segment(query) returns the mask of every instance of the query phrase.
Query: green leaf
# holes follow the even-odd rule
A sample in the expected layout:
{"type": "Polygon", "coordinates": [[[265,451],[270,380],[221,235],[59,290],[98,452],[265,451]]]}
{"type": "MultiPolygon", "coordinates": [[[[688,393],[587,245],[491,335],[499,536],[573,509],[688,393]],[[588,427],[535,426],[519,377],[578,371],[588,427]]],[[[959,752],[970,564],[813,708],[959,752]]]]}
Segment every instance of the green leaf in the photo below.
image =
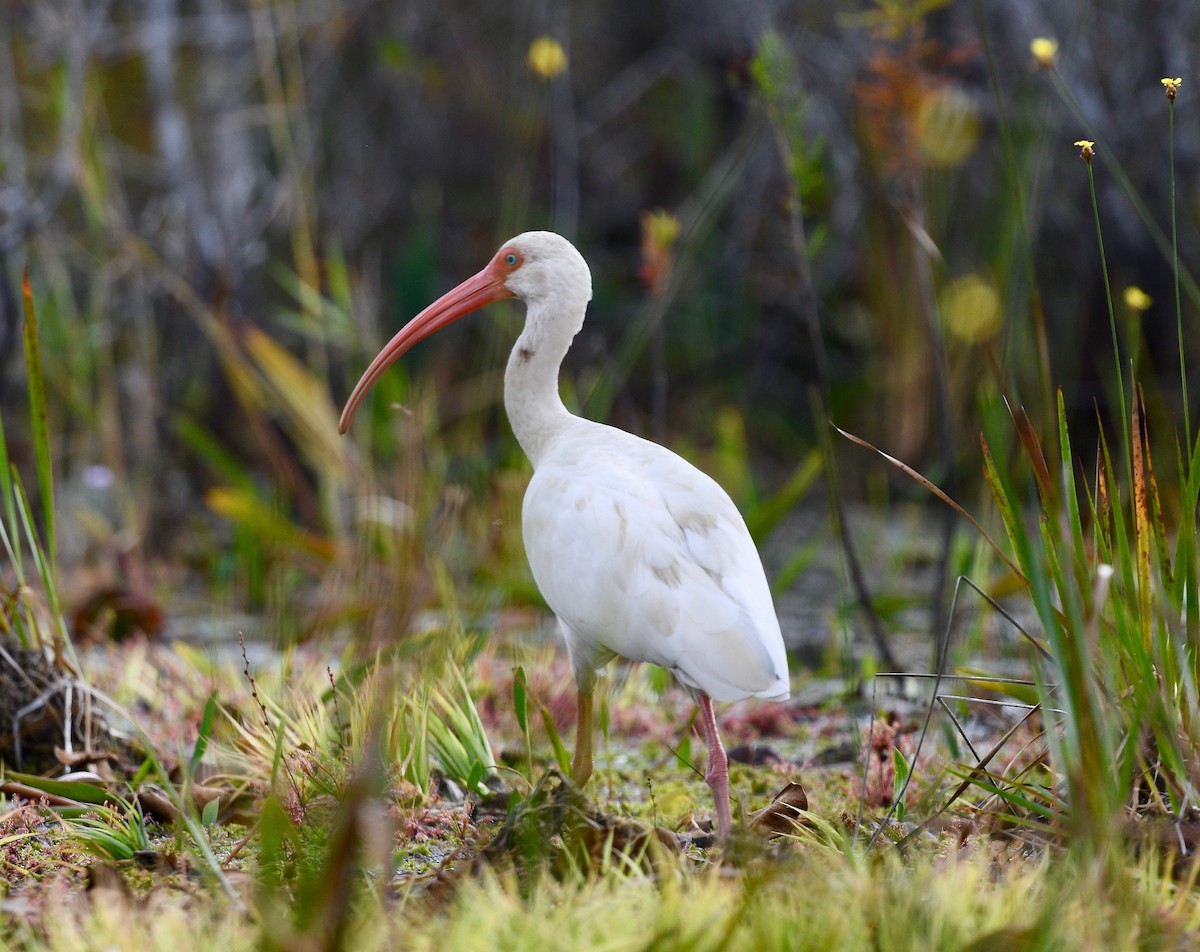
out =
{"type": "Polygon", "coordinates": [[[208,828],[214,825],[217,819],[220,808],[220,798],[214,798],[204,806],[201,817],[201,822],[203,827],[208,828]]]}
{"type": "Polygon", "coordinates": [[[690,734],[685,734],[682,738],[678,746],[675,751],[677,764],[684,769],[690,769],[694,766],[692,760],[692,746],[690,734]]]}
{"type": "Polygon", "coordinates": [[[194,774],[200,763],[207,748],[218,708],[216,691],[209,695],[204,708],[198,734],[190,760],[189,773],[194,774]]]}
{"type": "Polygon", "coordinates": [[[4,775],[7,780],[14,781],[48,794],[90,804],[124,803],[123,798],[99,785],[80,781],[62,781],[8,770],[4,775]]]}
{"type": "Polygon", "coordinates": [[[898,821],[903,822],[905,817],[905,805],[903,797],[906,792],[905,786],[910,773],[910,765],[899,747],[893,747],[893,757],[895,769],[893,789],[893,798],[897,805],[896,816],[898,821]]]}
{"type": "Polygon", "coordinates": [[[477,791],[482,787],[482,783],[486,770],[484,765],[480,760],[475,760],[472,764],[470,771],[467,777],[467,788],[473,791],[477,791]]]}
{"type": "Polygon", "coordinates": [[[518,666],[514,675],[513,690],[514,712],[523,735],[528,736],[527,709],[527,693],[526,676],[523,666],[518,666]]]}
{"type": "Polygon", "coordinates": [[[240,488],[219,486],[210,488],[206,495],[206,503],[214,511],[248,532],[262,544],[274,546],[281,550],[292,550],[307,553],[323,561],[331,561],[337,553],[337,547],[332,539],[296,524],[284,514],[274,508],[256,491],[248,491],[240,488]]]}
{"type": "Polygon", "coordinates": [[[821,475],[825,463],[820,448],[813,448],[804,457],[784,484],[766,500],[752,509],[746,516],[747,526],[753,539],[760,543],[803,498],[821,475]]]}
{"type": "Polygon", "coordinates": [[[208,431],[186,416],[180,415],[174,419],[172,424],[174,433],[219,479],[245,492],[253,493],[256,489],[253,477],[247,467],[221,445],[208,431]]]}

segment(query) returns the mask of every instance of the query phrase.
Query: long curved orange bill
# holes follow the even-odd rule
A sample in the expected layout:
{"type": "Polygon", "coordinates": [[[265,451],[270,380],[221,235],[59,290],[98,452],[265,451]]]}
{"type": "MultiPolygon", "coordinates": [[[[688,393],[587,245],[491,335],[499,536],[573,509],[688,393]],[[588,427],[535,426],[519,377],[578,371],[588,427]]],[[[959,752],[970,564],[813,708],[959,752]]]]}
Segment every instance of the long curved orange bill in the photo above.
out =
{"type": "Polygon", "coordinates": [[[485,268],[428,306],[405,325],[378,354],[361,377],[347,401],[338,425],[339,433],[346,433],[356,412],[369,390],[391,364],[415,344],[452,322],[491,303],[515,296],[504,284],[508,272],[502,267],[501,256],[497,255],[485,268]]]}

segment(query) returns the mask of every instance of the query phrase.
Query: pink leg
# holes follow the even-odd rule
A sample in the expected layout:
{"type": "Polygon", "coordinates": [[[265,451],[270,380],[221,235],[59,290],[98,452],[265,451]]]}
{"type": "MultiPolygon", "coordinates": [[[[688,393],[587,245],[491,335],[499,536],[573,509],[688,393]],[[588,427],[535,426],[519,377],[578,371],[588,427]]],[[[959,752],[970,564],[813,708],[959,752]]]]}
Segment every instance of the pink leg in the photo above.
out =
{"type": "Polygon", "coordinates": [[[593,770],[592,735],[593,692],[580,690],[578,694],[577,706],[576,747],[572,763],[573,782],[581,789],[587,782],[593,770]]]}
{"type": "Polygon", "coordinates": [[[718,832],[721,840],[726,841],[731,831],[732,824],[729,792],[728,759],[718,733],[711,700],[707,695],[700,693],[698,697],[701,727],[708,754],[705,778],[714,796],[718,823],[718,832]]]}

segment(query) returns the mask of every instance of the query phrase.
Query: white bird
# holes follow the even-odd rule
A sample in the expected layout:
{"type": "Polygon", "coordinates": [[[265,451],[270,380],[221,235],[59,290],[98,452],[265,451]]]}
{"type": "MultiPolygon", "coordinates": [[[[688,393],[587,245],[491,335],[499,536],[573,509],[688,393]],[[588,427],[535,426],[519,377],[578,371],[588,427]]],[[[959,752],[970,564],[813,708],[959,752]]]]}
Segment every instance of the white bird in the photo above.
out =
{"type": "Polygon", "coordinates": [[[347,401],[338,428],[344,435],[367,392],[385,369],[412,345],[455,320],[490,303],[515,296],[527,304],[526,322],[506,365],[504,400],[511,428],[535,469],[523,503],[523,534],[528,560],[541,594],[556,615],[579,690],[574,779],[582,787],[592,772],[592,696],[599,670],[616,656],[667,667],[697,700],[708,757],[705,776],[714,796],[720,837],[727,838],[731,828],[727,758],[718,733],[712,704],[754,697],[781,701],[790,695],[786,652],[761,561],[742,516],[717,482],[665,448],[629,433],[570,414],[561,400],[558,383],[561,363],[582,325],[591,293],[591,273],[574,245],[553,232],[527,232],[504,244],[483,270],[427,307],[394,336],[369,366],[347,401]]]}

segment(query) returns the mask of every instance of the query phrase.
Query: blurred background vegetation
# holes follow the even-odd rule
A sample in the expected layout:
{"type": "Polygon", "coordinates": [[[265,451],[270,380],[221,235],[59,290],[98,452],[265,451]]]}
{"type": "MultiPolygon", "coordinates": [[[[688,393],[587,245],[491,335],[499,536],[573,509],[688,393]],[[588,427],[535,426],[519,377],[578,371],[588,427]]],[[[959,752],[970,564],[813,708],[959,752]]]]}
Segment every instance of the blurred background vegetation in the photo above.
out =
{"type": "MultiPolygon", "coordinates": [[[[422,345],[388,374],[350,439],[336,436],[336,410],[370,357],[421,306],[480,267],[505,237],[547,227],[572,238],[592,265],[596,297],[567,365],[568,401],[582,413],[663,440],[717,475],[765,534],[813,482],[804,478],[828,417],[971,499],[978,499],[980,407],[1004,393],[1053,432],[1053,389],[1061,385],[1085,456],[1113,357],[1086,175],[1073,140],[1097,141],[1096,179],[1120,327],[1140,365],[1151,413],[1179,415],[1181,405],[1169,235],[1168,106],[1159,77],[1193,74],[1200,7],[1190,2],[955,0],[514,3],[356,0],[9,0],[0,3],[0,411],[17,468],[33,469],[20,347],[20,277],[28,265],[42,335],[59,506],[59,555],[81,626],[127,611],[142,628],[172,617],[253,611],[282,639],[351,626],[378,639],[402,628],[430,600],[512,612],[537,601],[519,549],[519,504],[528,470],[502,416],[502,366],[522,316],[501,306],[422,345]]],[[[1186,345],[1195,363],[1197,130],[1185,77],[1175,126],[1186,345]]],[[[877,505],[923,492],[845,443],[836,446],[840,492],[877,505]]]]}

